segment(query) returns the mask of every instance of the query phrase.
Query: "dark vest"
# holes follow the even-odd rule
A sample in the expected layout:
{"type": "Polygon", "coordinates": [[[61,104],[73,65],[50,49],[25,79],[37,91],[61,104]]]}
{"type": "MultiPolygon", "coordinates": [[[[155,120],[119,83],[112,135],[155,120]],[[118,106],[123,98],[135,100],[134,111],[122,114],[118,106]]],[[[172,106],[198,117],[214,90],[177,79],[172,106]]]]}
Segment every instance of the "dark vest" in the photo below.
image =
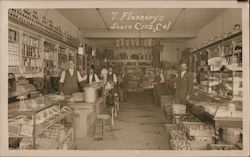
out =
{"type": "MultiPolygon", "coordinates": [[[[92,83],[96,81],[95,78],[95,74],[93,74],[92,81],[92,83]]],[[[90,83],[89,79],[90,75],[87,75],[87,83],[89,84],[90,83]]]]}
{"type": "Polygon", "coordinates": [[[114,81],[114,73],[110,74],[108,72],[107,77],[107,81],[114,81]]]}
{"type": "Polygon", "coordinates": [[[160,75],[158,75],[154,77],[154,81],[158,83],[160,83],[161,79],[160,75]]]}
{"type": "Polygon", "coordinates": [[[77,72],[75,69],[72,76],[70,74],[69,70],[66,70],[65,73],[65,77],[63,87],[63,93],[66,95],[71,95],[72,93],[79,92],[79,89],[77,76],[77,72]]]}

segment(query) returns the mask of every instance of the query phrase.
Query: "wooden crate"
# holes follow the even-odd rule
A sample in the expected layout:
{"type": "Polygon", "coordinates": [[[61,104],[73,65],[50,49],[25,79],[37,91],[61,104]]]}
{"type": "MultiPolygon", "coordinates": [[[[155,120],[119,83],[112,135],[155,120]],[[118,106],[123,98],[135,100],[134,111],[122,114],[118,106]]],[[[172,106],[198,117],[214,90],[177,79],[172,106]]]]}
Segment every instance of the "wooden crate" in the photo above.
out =
{"type": "Polygon", "coordinates": [[[214,131],[215,133],[214,127],[211,125],[206,124],[202,122],[183,122],[181,123],[185,126],[185,130],[189,136],[214,136],[214,131]],[[201,129],[202,128],[204,129],[201,129]]]}

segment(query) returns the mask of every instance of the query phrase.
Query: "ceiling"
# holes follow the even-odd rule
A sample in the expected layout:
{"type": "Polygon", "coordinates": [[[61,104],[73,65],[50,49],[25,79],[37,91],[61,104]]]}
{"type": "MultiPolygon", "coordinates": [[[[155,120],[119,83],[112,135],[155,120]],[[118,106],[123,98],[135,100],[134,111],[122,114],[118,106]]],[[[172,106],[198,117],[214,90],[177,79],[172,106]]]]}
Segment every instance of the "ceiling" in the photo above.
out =
{"type": "Polygon", "coordinates": [[[126,9],[114,8],[116,9],[108,8],[96,9],[57,9],[60,13],[77,27],[81,29],[83,37],[93,40],[103,47],[111,47],[114,43],[114,38],[161,38],[165,39],[175,38],[186,39],[195,38],[197,35],[197,31],[199,30],[224,11],[224,9],[214,8],[202,8],[196,9],[168,8],[164,9],[160,8],[156,8],[152,9],[148,8],[136,8],[126,9]],[[157,20],[154,24],[160,23],[167,24],[171,21],[172,29],[170,30],[162,29],[153,33],[152,30],[144,30],[138,31],[132,27],[132,29],[120,30],[115,30],[109,29],[114,23],[118,23],[120,26],[129,25],[135,26],[133,25],[137,22],[141,22],[143,24],[149,24],[154,20],[147,21],[143,19],[139,21],[128,20],[126,15],[123,19],[122,17],[124,13],[139,16],[156,16],[160,15],[165,17],[162,21],[157,20]],[[117,14],[114,19],[112,12],[117,14]]]}

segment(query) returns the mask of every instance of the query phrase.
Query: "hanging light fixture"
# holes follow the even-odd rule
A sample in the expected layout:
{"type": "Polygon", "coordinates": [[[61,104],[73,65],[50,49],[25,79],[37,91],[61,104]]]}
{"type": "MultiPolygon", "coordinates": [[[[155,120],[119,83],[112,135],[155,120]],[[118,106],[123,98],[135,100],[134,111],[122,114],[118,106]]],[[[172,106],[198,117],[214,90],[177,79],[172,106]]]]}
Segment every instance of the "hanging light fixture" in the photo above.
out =
{"type": "MultiPolygon", "coordinates": [[[[84,50],[83,43],[79,43],[78,52],[79,55],[84,55],[84,50]]],[[[80,40],[80,33],[81,29],[79,26],[78,31],[78,37],[80,40]]],[[[80,11],[79,15],[80,14],[79,18],[80,16],[81,18],[81,10],[80,11]]],[[[82,18],[79,19],[81,20],[82,18]]]]}
{"type": "Polygon", "coordinates": [[[96,54],[96,48],[93,48],[92,51],[92,56],[95,56],[96,54]]]}

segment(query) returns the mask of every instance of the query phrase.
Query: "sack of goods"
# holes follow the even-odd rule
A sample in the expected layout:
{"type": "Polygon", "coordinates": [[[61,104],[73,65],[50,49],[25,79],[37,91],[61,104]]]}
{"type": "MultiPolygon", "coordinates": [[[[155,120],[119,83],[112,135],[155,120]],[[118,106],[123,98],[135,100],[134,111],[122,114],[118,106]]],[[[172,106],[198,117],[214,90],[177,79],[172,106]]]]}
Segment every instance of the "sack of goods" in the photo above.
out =
{"type": "Polygon", "coordinates": [[[234,144],[232,143],[237,143],[241,141],[241,135],[242,129],[240,128],[224,128],[222,132],[222,137],[223,141],[228,142],[234,144]]]}
{"type": "Polygon", "coordinates": [[[172,104],[172,113],[175,114],[185,114],[186,112],[186,105],[180,104],[172,104]]]}

